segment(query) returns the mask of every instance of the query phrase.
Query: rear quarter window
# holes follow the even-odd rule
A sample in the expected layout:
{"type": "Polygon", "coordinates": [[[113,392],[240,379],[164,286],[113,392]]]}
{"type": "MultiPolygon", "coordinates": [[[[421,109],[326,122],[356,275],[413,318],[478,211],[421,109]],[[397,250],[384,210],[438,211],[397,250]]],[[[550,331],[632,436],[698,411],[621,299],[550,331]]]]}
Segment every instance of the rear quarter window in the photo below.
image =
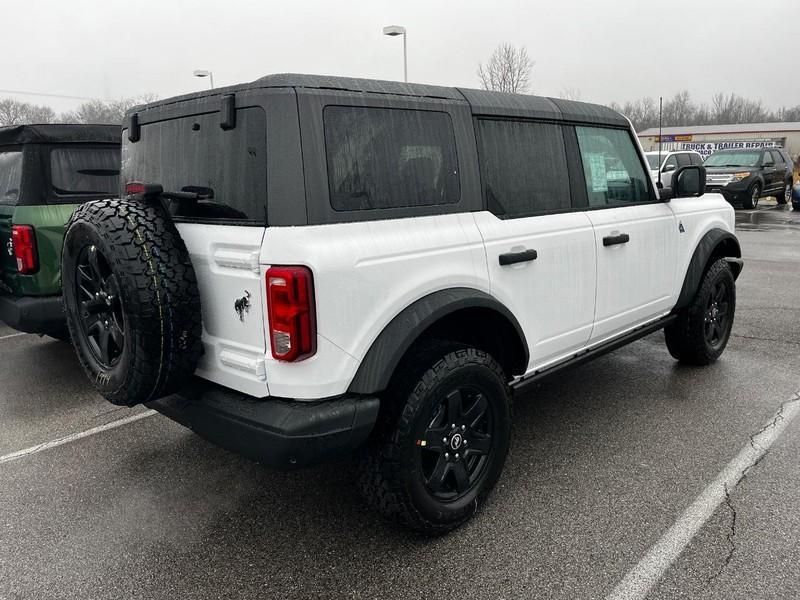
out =
{"type": "Polygon", "coordinates": [[[200,191],[212,197],[198,201],[170,201],[169,210],[177,220],[184,221],[259,224],[266,223],[267,183],[266,160],[266,116],[262,108],[252,107],[236,110],[236,127],[225,131],[220,126],[220,113],[216,112],[142,124],[140,140],[134,143],[125,140],[123,145],[122,174],[123,182],[137,181],[160,184],[165,191],[200,191]]]}
{"type": "Polygon", "coordinates": [[[76,147],[54,148],[50,150],[50,171],[51,185],[56,196],[97,195],[106,195],[117,196],[119,192],[120,147],[98,148],[76,147]]]}
{"type": "Polygon", "coordinates": [[[22,176],[22,165],[23,153],[20,151],[0,151],[0,204],[5,205],[16,205],[19,199],[22,176]]]}
{"type": "Polygon", "coordinates": [[[342,106],[326,106],[323,115],[330,205],[335,211],[350,211],[399,208],[457,203],[460,198],[460,184],[453,126],[449,115],[443,112],[419,110],[342,106]]]}

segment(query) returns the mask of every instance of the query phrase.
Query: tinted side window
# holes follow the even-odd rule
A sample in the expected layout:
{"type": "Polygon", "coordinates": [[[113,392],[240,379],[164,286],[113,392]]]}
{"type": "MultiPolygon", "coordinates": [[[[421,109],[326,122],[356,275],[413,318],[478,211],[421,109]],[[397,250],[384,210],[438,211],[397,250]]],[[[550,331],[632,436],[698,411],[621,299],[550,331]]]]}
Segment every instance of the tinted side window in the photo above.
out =
{"type": "Polygon", "coordinates": [[[762,159],[762,166],[773,166],[775,161],[774,161],[770,152],[768,151],[764,151],[762,159]]]}
{"type": "Polygon", "coordinates": [[[577,126],[576,130],[582,162],[589,203],[590,207],[612,206],[630,203],[645,202],[650,200],[646,175],[639,156],[628,131],[624,130],[599,127],[577,126]]]}
{"type": "Polygon", "coordinates": [[[572,208],[564,142],[561,126],[555,124],[512,121],[478,120],[479,158],[484,192],[489,210],[496,215],[512,217],[572,208]]]}
{"type": "Polygon", "coordinates": [[[229,130],[222,130],[218,112],[144,124],[141,129],[141,140],[131,144],[125,135],[122,154],[122,182],[137,181],[162,184],[164,191],[179,191],[196,188],[212,196],[199,201],[171,201],[169,207],[170,211],[181,220],[265,223],[266,217],[266,116],[262,108],[242,108],[236,111],[236,126],[229,130]]]}
{"type": "Polygon", "coordinates": [[[780,164],[784,162],[785,162],[779,151],[775,150],[771,151],[771,152],[773,159],[776,164],[780,164]]]}
{"type": "Polygon", "coordinates": [[[7,205],[16,205],[19,197],[22,173],[22,163],[23,153],[20,151],[5,151],[0,153],[0,204],[7,205]]]}
{"type": "Polygon", "coordinates": [[[50,150],[51,184],[56,194],[64,196],[85,194],[90,195],[107,194],[117,196],[119,191],[120,148],[107,148],[63,147],[50,150]]]}
{"type": "Polygon", "coordinates": [[[700,166],[703,164],[703,160],[701,156],[699,154],[691,153],[689,154],[691,163],[689,163],[696,166],[700,166]]]}
{"type": "Polygon", "coordinates": [[[328,106],[323,111],[330,203],[335,211],[346,211],[438,205],[458,202],[460,198],[460,184],[453,126],[449,114],[442,112],[362,107],[328,106]]]}
{"type": "Polygon", "coordinates": [[[676,155],[677,159],[678,166],[688,166],[692,164],[690,156],[688,153],[681,153],[676,155]]]}

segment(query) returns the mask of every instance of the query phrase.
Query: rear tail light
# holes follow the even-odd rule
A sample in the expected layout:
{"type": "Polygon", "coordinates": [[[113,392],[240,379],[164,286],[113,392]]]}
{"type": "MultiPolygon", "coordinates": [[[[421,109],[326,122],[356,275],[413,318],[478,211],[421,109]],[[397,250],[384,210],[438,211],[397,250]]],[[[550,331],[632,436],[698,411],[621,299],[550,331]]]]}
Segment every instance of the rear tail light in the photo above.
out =
{"type": "Polygon", "coordinates": [[[310,269],[302,266],[271,267],[266,271],[266,282],[270,341],[273,358],[284,361],[297,361],[307,358],[316,352],[316,330],[313,279],[310,269]]]}
{"type": "Polygon", "coordinates": [[[12,239],[13,251],[17,265],[17,271],[21,274],[30,274],[35,273],[38,269],[38,256],[36,240],[34,228],[29,225],[12,225],[12,239]]]}

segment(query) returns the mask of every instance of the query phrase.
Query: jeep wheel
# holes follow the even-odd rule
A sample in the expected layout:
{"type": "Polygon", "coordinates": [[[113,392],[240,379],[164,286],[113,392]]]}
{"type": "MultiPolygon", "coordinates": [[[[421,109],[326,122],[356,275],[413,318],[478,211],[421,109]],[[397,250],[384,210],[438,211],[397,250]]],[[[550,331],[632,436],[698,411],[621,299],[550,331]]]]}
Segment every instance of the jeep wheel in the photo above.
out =
{"type": "Polygon", "coordinates": [[[735,310],[735,281],[730,267],[725,259],[719,259],[708,269],[692,302],[689,306],[681,310],[676,320],[665,328],[665,339],[670,354],[682,363],[696,365],[706,365],[715,361],[723,352],[729,339],[733,323],[735,310]]]}
{"type": "Polygon", "coordinates": [[[85,203],[77,209],[68,224],[62,255],[62,284],[69,331],[82,366],[98,391],[114,404],[131,406],[162,396],[178,389],[194,372],[201,349],[200,303],[195,276],[187,251],[174,225],[160,205],[128,200],[99,200],[85,203]]]}
{"type": "Polygon", "coordinates": [[[760,184],[756,181],[751,187],[746,194],[743,201],[743,208],[748,209],[753,209],[757,207],[760,197],[761,192],[761,188],[760,184]]]}
{"type": "Polygon", "coordinates": [[[510,394],[502,368],[490,355],[474,348],[441,342],[428,345],[413,353],[414,357],[400,366],[385,399],[389,409],[384,413],[373,441],[366,450],[360,466],[359,486],[367,501],[387,517],[426,534],[439,534],[454,529],[472,516],[496,482],[502,470],[508,449],[510,434],[510,394]]]}

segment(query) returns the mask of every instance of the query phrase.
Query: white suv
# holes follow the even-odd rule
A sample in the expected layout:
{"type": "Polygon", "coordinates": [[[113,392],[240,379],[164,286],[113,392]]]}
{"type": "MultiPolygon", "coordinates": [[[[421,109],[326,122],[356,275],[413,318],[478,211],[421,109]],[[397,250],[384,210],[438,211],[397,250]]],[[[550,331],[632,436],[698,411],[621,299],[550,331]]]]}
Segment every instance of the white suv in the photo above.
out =
{"type": "Polygon", "coordinates": [[[161,101],[131,110],[123,135],[123,198],[88,202],[70,221],[63,252],[63,289],[72,338],[82,364],[97,389],[116,405],[148,404],[214,442],[272,466],[291,469],[360,449],[360,487],[369,501],[388,516],[424,532],[443,532],[468,519],[499,477],[509,445],[511,394],[542,378],[665,327],[670,354],[683,362],[708,365],[723,352],[734,320],[735,280],[742,266],[731,206],[718,195],[705,195],[703,166],[679,167],[659,199],[630,122],[608,108],[564,100],[402,83],[295,75],[274,75],[246,84],[161,101]]]}
{"type": "Polygon", "coordinates": [[[703,164],[703,157],[698,153],[694,151],[660,151],[656,150],[647,152],[645,154],[653,181],[658,182],[660,177],[663,185],[669,185],[672,173],[680,166],[685,166],[694,165],[698,166],[703,164]]]}

